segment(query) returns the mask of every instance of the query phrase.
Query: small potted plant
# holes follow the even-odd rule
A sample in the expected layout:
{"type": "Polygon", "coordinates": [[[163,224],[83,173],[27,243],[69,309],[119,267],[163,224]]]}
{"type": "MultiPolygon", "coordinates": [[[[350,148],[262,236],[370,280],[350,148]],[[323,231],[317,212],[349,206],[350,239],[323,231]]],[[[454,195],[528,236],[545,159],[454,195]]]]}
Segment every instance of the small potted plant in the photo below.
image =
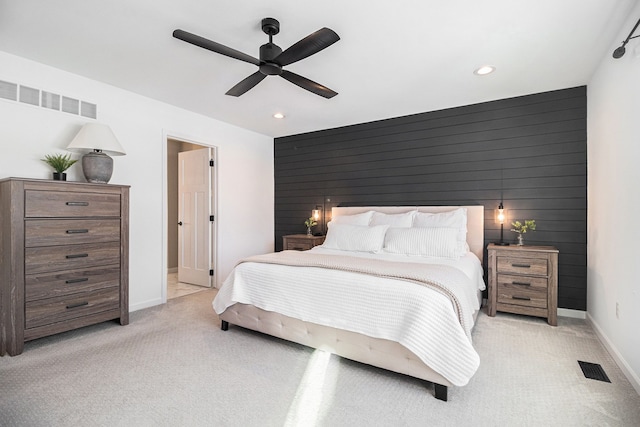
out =
{"type": "Polygon", "coordinates": [[[45,158],[41,160],[48,164],[54,169],[53,178],[55,180],[59,180],[66,181],[66,175],[65,171],[78,161],[71,158],[71,154],[61,155],[63,154],[55,154],[53,155],[45,155],[45,158]]]}
{"type": "Polygon", "coordinates": [[[312,217],[310,217],[303,223],[306,225],[307,229],[307,236],[312,236],[311,227],[316,226],[317,224],[316,220],[312,217]]]}
{"type": "Polygon", "coordinates": [[[511,231],[518,233],[517,240],[518,238],[518,246],[524,245],[523,234],[530,230],[535,232],[536,228],[535,220],[525,220],[523,224],[519,221],[512,222],[512,227],[511,231]]]}

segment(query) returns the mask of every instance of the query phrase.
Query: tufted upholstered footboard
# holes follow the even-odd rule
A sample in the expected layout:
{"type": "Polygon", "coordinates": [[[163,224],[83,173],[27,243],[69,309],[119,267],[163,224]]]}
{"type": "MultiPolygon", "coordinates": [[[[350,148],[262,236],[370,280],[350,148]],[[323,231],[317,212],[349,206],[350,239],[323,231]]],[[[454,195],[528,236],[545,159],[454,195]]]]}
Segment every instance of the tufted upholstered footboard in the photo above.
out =
{"type": "Polygon", "coordinates": [[[311,347],[330,352],[345,358],[428,381],[434,383],[436,399],[447,401],[447,387],[452,385],[449,381],[426,365],[413,353],[400,344],[392,341],[373,338],[357,333],[328,327],[306,322],[276,313],[262,310],[254,306],[237,303],[220,314],[223,331],[228,328],[229,323],[311,347]]]}

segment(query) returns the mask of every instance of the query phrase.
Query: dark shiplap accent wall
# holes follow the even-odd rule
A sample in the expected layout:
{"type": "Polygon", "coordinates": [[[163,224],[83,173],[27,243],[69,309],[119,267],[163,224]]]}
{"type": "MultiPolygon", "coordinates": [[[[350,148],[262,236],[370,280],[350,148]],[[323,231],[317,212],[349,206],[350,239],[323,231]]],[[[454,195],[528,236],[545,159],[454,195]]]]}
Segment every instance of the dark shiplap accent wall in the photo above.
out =
{"type": "MultiPolygon", "coordinates": [[[[494,223],[494,211],[502,198],[510,220],[536,219],[538,230],[525,234],[525,243],[556,246],[559,250],[559,307],[586,311],[586,152],[586,86],[401,117],[351,126],[279,138],[275,139],[275,228],[276,250],[282,250],[282,235],[305,232],[304,221],[316,206],[324,206],[330,214],[330,206],[385,205],[455,205],[476,204],[485,205],[485,244],[499,240],[499,225],[494,223]]],[[[515,241],[515,234],[505,225],[505,241],[515,241]]]]}

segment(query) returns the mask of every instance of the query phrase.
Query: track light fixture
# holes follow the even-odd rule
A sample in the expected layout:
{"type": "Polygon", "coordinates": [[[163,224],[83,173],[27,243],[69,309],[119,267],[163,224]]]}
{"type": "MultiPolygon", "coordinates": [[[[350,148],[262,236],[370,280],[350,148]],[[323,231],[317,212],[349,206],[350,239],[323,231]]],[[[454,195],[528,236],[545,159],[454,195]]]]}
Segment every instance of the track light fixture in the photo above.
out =
{"type": "Polygon", "coordinates": [[[640,23],[640,19],[635,25],[627,38],[622,42],[622,46],[621,46],[614,50],[613,54],[613,58],[618,59],[622,57],[625,53],[626,51],[625,47],[629,40],[635,38],[640,37],[640,35],[638,36],[633,36],[634,33],[638,27],[640,23]]]}

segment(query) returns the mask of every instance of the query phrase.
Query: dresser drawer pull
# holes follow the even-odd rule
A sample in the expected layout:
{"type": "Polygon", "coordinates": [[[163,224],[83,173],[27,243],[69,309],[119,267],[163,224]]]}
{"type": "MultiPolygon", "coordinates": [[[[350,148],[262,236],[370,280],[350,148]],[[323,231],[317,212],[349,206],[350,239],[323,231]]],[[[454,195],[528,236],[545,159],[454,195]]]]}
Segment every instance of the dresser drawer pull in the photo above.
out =
{"type": "Polygon", "coordinates": [[[88,257],[90,255],[86,253],[82,254],[76,254],[66,255],[66,257],[67,259],[80,258],[88,257]]]}
{"type": "Polygon", "coordinates": [[[532,266],[529,264],[518,264],[514,263],[513,265],[512,263],[512,267],[523,268],[529,268],[532,266]]]}
{"type": "Polygon", "coordinates": [[[87,301],[83,301],[85,302],[74,303],[76,304],[71,304],[66,306],[67,309],[71,309],[87,305],[90,303],[87,301]]]}
{"type": "Polygon", "coordinates": [[[512,295],[512,299],[521,300],[529,301],[532,299],[529,297],[513,296],[512,295]]]}
{"type": "Polygon", "coordinates": [[[73,283],[77,283],[84,282],[90,280],[87,278],[79,278],[75,279],[70,279],[65,281],[65,283],[69,284],[73,283]]]}
{"type": "Polygon", "coordinates": [[[69,206],[87,206],[90,204],[87,202],[66,202],[66,205],[69,206]]]}
{"type": "Polygon", "coordinates": [[[525,282],[512,281],[513,286],[514,285],[527,286],[531,286],[531,283],[525,282]]]}
{"type": "Polygon", "coordinates": [[[66,230],[66,233],[69,234],[78,234],[87,233],[90,231],[87,229],[75,229],[71,230],[66,230]]]}

